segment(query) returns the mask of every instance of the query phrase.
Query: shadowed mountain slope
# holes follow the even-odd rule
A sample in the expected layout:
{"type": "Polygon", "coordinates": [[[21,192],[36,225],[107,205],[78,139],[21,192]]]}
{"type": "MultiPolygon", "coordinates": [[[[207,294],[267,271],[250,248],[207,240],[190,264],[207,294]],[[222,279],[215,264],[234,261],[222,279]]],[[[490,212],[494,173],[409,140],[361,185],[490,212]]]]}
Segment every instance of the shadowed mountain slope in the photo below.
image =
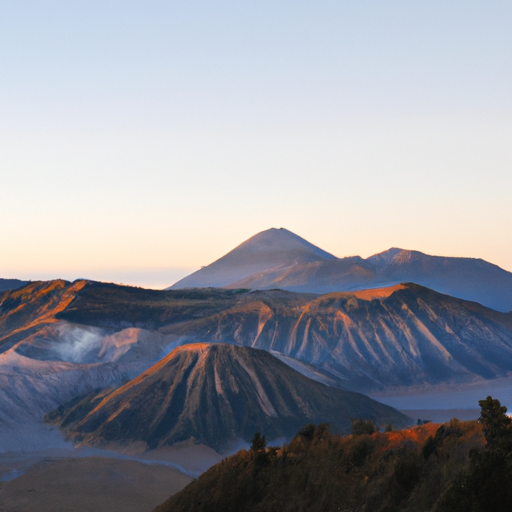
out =
{"type": "Polygon", "coordinates": [[[413,282],[459,298],[478,302],[494,309],[505,312],[512,311],[512,273],[481,259],[432,256],[416,251],[393,248],[365,259],[358,256],[342,258],[337,258],[308,243],[303,239],[286,230],[271,229],[257,234],[215,262],[178,281],[170,288],[205,287],[211,286],[234,288],[267,289],[278,288],[297,292],[324,293],[340,291],[350,291],[394,285],[403,282],[413,282]]]}
{"type": "Polygon", "coordinates": [[[17,279],[6,279],[0,278],[0,293],[6,290],[14,290],[20,288],[25,285],[28,284],[28,281],[24,281],[17,279]]]}
{"type": "Polygon", "coordinates": [[[304,424],[312,422],[331,422],[343,432],[349,431],[352,417],[370,418],[380,424],[406,425],[410,420],[397,411],[360,394],[329,387],[307,378],[264,351],[224,344],[193,344],[178,348],[141,375],[113,392],[102,392],[68,408],[63,407],[49,418],[58,422],[69,437],[84,444],[98,446],[110,443],[127,444],[141,442],[151,448],[192,439],[218,449],[239,437],[249,441],[257,430],[263,432],[270,438],[290,437],[304,424]]]}
{"type": "Polygon", "coordinates": [[[44,414],[79,395],[90,393],[99,388],[115,385],[120,385],[123,381],[123,377],[114,364],[75,364],[58,361],[38,361],[20,355],[13,351],[9,351],[0,355],[0,427],[35,421],[40,421],[44,414]]]}

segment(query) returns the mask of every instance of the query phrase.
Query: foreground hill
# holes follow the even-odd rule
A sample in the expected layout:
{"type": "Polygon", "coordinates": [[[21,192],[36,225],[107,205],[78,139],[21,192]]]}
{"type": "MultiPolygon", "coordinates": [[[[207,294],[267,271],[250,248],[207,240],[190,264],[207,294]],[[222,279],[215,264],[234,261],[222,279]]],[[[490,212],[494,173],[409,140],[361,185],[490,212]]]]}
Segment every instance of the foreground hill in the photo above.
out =
{"type": "Polygon", "coordinates": [[[288,445],[267,448],[264,440],[255,436],[249,453],[244,450],[212,467],[184,489],[156,508],[154,512],[211,512],[219,510],[227,512],[319,511],[426,512],[509,512],[512,508],[512,419],[506,415],[507,408],[489,396],[480,402],[481,414],[478,421],[462,422],[455,418],[442,425],[428,424],[403,431],[379,433],[368,423],[355,421],[351,437],[332,435],[326,425],[306,425],[288,445]]]}
{"type": "Polygon", "coordinates": [[[333,511],[414,512],[467,510],[495,512],[509,510],[502,507],[482,508],[475,502],[473,507],[453,508],[444,495],[470,465],[470,453],[484,450],[485,442],[480,425],[476,422],[460,422],[453,420],[446,425],[430,424],[404,431],[345,437],[333,435],[322,426],[304,429],[289,444],[277,449],[242,451],[217,464],[154,510],[154,512],[236,512],[240,511],[251,512],[329,512],[333,511]]]}
{"type": "Polygon", "coordinates": [[[452,296],[478,302],[496,310],[505,312],[512,311],[512,273],[481,259],[433,256],[416,251],[393,248],[365,259],[358,256],[342,258],[337,258],[284,229],[272,229],[257,234],[218,260],[175,283],[171,289],[212,286],[236,288],[267,289],[277,288],[292,291],[324,294],[329,292],[350,291],[394,285],[403,282],[413,282],[452,296]]]}
{"type": "Polygon", "coordinates": [[[363,395],[326,386],[307,378],[264,351],[224,344],[193,344],[178,348],[138,377],[114,391],[105,391],[60,409],[48,418],[61,426],[68,437],[81,444],[100,446],[110,444],[127,445],[138,443],[153,448],[191,439],[218,449],[240,438],[249,441],[257,430],[264,431],[271,438],[290,437],[305,423],[324,421],[332,423],[340,431],[349,432],[352,417],[370,418],[380,424],[404,425],[411,421],[402,414],[363,395]]]}

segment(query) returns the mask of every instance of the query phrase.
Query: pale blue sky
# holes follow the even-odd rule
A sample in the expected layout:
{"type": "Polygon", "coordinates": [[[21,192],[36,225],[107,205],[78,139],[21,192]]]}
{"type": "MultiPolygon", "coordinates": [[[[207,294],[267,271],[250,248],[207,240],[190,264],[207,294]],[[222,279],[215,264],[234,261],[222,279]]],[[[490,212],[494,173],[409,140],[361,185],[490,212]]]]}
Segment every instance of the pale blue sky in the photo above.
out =
{"type": "Polygon", "coordinates": [[[237,1],[0,1],[0,277],[28,278],[87,277],[160,287],[217,258],[253,234],[270,227],[285,227],[338,256],[367,255],[395,246],[436,254],[481,257],[512,271],[512,97],[512,3],[505,1],[237,1]]]}

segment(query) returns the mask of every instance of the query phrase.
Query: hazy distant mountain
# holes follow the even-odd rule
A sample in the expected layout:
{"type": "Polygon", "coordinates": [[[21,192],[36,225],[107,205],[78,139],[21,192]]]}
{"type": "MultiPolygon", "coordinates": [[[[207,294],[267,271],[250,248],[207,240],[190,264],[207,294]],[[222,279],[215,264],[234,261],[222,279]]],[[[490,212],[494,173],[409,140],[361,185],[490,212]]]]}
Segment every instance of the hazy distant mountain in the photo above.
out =
{"type": "Polygon", "coordinates": [[[174,284],[171,288],[219,286],[233,288],[268,289],[278,288],[292,291],[324,294],[335,291],[350,291],[394,285],[403,282],[413,282],[452,296],[474,301],[500,311],[512,311],[512,273],[481,259],[431,256],[419,252],[394,248],[365,259],[358,256],[343,258],[336,258],[286,230],[269,229],[251,238],[220,259],[174,284]]]}
{"type": "Polygon", "coordinates": [[[271,228],[250,238],[218,260],[181,280],[170,288],[213,287],[227,287],[248,276],[278,270],[283,271],[294,265],[331,260],[335,260],[335,257],[310,243],[286,229],[271,228]]]}
{"type": "Polygon", "coordinates": [[[6,290],[11,290],[19,288],[28,284],[28,281],[24,281],[17,279],[4,279],[0,278],[0,292],[2,292],[6,290]]]}
{"type": "Polygon", "coordinates": [[[380,424],[406,425],[410,420],[400,413],[363,395],[325,386],[303,376],[265,351],[224,344],[193,344],[178,348],[141,375],[115,391],[102,393],[61,409],[51,417],[58,420],[69,437],[76,441],[91,445],[145,443],[150,448],[192,439],[216,448],[239,438],[249,441],[256,431],[264,432],[268,438],[291,437],[306,423],[331,422],[342,431],[349,432],[352,417],[370,418],[380,424]]]}

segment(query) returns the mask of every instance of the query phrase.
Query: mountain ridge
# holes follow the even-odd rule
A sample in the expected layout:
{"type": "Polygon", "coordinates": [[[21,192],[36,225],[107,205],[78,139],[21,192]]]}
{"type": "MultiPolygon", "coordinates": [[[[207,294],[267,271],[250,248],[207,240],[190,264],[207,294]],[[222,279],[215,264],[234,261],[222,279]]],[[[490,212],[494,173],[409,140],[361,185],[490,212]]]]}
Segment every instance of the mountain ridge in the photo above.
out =
{"type": "Polygon", "coordinates": [[[22,287],[29,283],[29,281],[26,281],[18,279],[10,279],[0,278],[0,293],[7,290],[14,290],[22,287]]]}
{"type": "Polygon", "coordinates": [[[224,341],[277,352],[312,365],[343,380],[347,389],[356,389],[367,392],[390,387],[421,385],[436,385],[442,382],[462,382],[479,378],[491,379],[507,375],[512,365],[512,315],[495,311],[475,303],[451,297],[415,284],[405,283],[388,288],[353,292],[339,292],[318,296],[302,303],[288,305],[272,300],[272,291],[256,293],[255,300],[251,300],[251,294],[241,297],[239,303],[232,308],[209,317],[164,328],[165,332],[175,334],[184,344],[188,340],[213,342],[224,341]]]}
{"type": "MultiPolygon", "coordinates": [[[[458,298],[479,302],[488,307],[504,312],[512,311],[512,273],[480,258],[433,256],[418,251],[402,249],[394,247],[364,259],[359,256],[337,258],[314,246],[315,250],[309,249],[308,258],[295,257],[294,249],[281,250],[280,245],[292,235],[290,231],[273,229],[258,233],[222,257],[172,285],[169,289],[210,286],[232,288],[269,289],[278,288],[291,291],[322,294],[339,291],[349,291],[395,285],[404,282],[412,282],[458,298]],[[261,240],[271,236],[272,244],[259,254],[258,268],[239,264],[245,254],[240,250],[248,243],[253,253],[258,253],[261,240]]],[[[303,247],[307,241],[300,239],[303,247]]]]}

